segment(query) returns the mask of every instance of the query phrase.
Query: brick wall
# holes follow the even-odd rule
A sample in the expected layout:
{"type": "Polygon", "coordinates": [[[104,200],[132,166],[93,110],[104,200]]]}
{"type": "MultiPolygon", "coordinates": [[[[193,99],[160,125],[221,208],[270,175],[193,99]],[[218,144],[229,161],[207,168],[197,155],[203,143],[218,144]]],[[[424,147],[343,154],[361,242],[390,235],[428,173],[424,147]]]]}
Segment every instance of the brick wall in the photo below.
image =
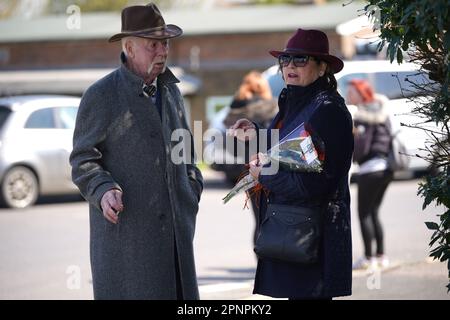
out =
{"type": "MultiPolygon", "coordinates": [[[[217,95],[232,95],[241,81],[242,76],[252,69],[263,70],[275,63],[275,59],[268,54],[269,49],[282,49],[293,32],[268,32],[266,33],[240,34],[224,34],[185,36],[170,41],[170,64],[179,66],[202,80],[202,87],[195,97],[191,98],[191,109],[192,120],[204,120],[204,105],[207,97],[217,95]]],[[[0,44],[0,70],[71,68],[102,67],[115,67],[119,64],[120,43],[108,43],[106,39],[99,40],[57,41],[49,42],[5,43],[0,44]]],[[[330,52],[339,55],[344,51],[342,46],[345,42],[333,31],[327,31],[330,41],[330,52]]]]}
{"type": "Polygon", "coordinates": [[[64,68],[101,67],[111,67],[118,63],[118,52],[120,52],[120,44],[110,44],[104,40],[82,40],[78,41],[66,41],[38,42],[18,43],[0,44],[0,50],[9,50],[9,61],[0,62],[0,69],[31,69],[64,68]]]}
{"type": "MultiPolygon", "coordinates": [[[[171,40],[171,63],[186,68],[190,68],[193,57],[193,48],[199,48],[199,54],[200,70],[220,70],[224,68],[237,68],[235,69],[261,67],[271,63],[272,59],[268,53],[269,49],[283,48],[292,32],[269,32],[267,33],[241,34],[223,34],[187,36],[171,40]]],[[[0,69],[70,68],[89,67],[110,67],[117,64],[120,50],[120,43],[108,43],[106,39],[94,40],[60,41],[46,42],[6,43],[0,44],[0,52],[7,52],[7,58],[0,59],[0,69]]],[[[329,32],[330,44],[330,51],[338,55],[343,51],[341,38],[333,32],[329,32]]]]}

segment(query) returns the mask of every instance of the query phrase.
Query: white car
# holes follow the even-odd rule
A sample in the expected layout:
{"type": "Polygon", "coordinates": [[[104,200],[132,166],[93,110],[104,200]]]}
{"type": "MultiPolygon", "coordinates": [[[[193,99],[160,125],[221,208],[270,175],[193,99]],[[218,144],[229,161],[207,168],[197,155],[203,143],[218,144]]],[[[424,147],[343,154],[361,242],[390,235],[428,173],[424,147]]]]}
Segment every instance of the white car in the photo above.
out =
{"type": "Polygon", "coordinates": [[[17,96],[0,99],[0,200],[2,205],[13,208],[23,208],[33,205],[40,195],[75,194],[79,193],[71,178],[71,168],[69,162],[69,156],[72,150],[72,140],[76,117],[80,101],[79,97],[61,96],[38,95],[34,96],[17,96]]]}
{"type": "MultiPolygon", "coordinates": [[[[389,110],[393,133],[399,132],[399,139],[402,141],[406,148],[406,154],[411,155],[409,165],[410,171],[423,171],[428,169],[429,163],[423,159],[414,155],[426,156],[427,153],[423,150],[426,146],[430,147],[431,143],[429,134],[427,131],[410,127],[418,124],[422,127],[437,132],[442,131],[433,123],[422,124],[423,119],[411,113],[411,112],[415,105],[415,103],[405,97],[401,99],[393,99],[387,101],[387,108],[389,110]],[[405,124],[409,126],[403,126],[400,124],[405,124]]],[[[420,98],[424,100],[428,98],[420,98]]]]}

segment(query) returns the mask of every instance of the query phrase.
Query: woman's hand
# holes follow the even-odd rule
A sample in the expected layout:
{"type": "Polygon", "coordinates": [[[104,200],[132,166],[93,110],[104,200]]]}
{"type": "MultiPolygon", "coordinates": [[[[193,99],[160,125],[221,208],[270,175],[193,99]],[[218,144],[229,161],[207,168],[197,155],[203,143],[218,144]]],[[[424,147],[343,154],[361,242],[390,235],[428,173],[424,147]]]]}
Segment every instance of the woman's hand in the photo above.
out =
{"type": "Polygon", "coordinates": [[[254,155],[249,163],[249,172],[255,180],[258,180],[260,174],[262,169],[263,163],[264,162],[260,161],[260,156],[262,156],[262,154],[260,152],[258,155],[254,155]]]}
{"type": "Polygon", "coordinates": [[[256,137],[256,128],[254,124],[250,121],[247,119],[239,119],[236,123],[227,130],[227,134],[230,136],[235,136],[238,140],[242,141],[246,141],[251,140],[256,137]]]}

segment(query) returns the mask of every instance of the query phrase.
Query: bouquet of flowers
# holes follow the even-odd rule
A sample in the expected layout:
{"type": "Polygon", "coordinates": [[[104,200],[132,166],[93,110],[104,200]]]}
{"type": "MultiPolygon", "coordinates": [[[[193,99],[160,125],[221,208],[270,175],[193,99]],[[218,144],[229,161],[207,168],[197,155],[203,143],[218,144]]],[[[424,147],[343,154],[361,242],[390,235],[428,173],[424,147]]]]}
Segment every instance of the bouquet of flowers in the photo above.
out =
{"type": "MultiPolygon", "coordinates": [[[[324,145],[320,138],[310,134],[311,130],[306,130],[304,124],[302,123],[287,135],[276,145],[269,150],[259,159],[263,166],[271,162],[278,162],[279,167],[289,171],[304,172],[321,172],[324,159],[324,145]]],[[[246,191],[256,186],[259,183],[247,172],[238,182],[227,195],[223,198],[224,204],[236,195],[243,191],[246,191]]]]}

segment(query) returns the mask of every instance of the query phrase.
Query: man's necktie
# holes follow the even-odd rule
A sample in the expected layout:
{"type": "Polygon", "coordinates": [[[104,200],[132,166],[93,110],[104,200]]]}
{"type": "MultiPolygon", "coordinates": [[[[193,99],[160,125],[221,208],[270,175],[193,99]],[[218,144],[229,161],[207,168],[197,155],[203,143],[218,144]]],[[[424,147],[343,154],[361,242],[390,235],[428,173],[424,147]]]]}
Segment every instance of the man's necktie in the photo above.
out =
{"type": "Polygon", "coordinates": [[[143,92],[146,97],[154,97],[156,92],[156,86],[152,84],[150,85],[148,85],[144,83],[142,88],[143,92]]]}

